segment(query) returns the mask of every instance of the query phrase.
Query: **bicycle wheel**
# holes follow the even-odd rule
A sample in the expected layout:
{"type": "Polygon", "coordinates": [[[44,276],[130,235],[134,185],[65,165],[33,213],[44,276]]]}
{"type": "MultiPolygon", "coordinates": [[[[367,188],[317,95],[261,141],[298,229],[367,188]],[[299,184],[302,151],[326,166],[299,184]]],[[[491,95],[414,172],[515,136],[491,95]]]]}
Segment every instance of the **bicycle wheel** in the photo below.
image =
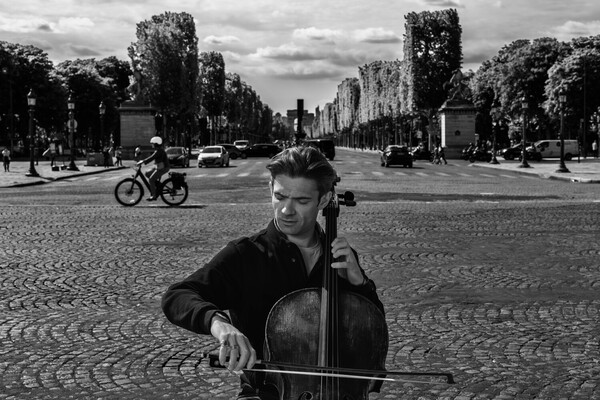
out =
{"type": "Polygon", "coordinates": [[[114,192],[117,201],[121,204],[125,206],[133,206],[139,203],[143,197],[144,191],[142,185],[136,180],[131,178],[127,178],[119,182],[116,186],[114,192]]]}
{"type": "Polygon", "coordinates": [[[163,201],[167,204],[171,206],[176,206],[180,205],[187,199],[188,195],[188,190],[187,183],[183,183],[179,189],[174,189],[174,183],[172,178],[168,178],[163,182],[161,186],[160,195],[163,201]]]}

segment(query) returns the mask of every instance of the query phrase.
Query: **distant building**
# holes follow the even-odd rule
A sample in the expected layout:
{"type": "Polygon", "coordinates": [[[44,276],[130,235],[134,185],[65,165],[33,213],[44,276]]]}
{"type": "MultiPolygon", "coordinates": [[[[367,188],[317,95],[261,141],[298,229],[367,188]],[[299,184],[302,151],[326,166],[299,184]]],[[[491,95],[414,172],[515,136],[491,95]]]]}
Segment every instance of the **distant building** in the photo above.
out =
{"type": "MultiPolygon", "coordinates": [[[[304,133],[306,133],[307,137],[313,137],[313,122],[316,116],[312,113],[308,113],[307,110],[304,110],[303,115],[302,121],[302,125],[304,133]]],[[[286,122],[288,127],[291,131],[295,132],[294,122],[297,118],[297,109],[287,110],[286,117],[286,122]]]]}

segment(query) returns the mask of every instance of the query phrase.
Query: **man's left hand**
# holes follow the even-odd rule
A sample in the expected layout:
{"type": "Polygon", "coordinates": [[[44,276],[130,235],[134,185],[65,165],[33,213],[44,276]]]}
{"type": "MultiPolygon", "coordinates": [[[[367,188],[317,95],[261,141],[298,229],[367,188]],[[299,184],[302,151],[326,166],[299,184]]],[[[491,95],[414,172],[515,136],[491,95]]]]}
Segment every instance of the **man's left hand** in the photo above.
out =
{"type": "Polygon", "coordinates": [[[344,269],[346,273],[346,278],[352,285],[360,285],[364,283],[364,277],[357,260],[347,240],[342,237],[337,237],[332,243],[332,255],[337,261],[332,263],[330,267],[337,269],[344,269]]]}

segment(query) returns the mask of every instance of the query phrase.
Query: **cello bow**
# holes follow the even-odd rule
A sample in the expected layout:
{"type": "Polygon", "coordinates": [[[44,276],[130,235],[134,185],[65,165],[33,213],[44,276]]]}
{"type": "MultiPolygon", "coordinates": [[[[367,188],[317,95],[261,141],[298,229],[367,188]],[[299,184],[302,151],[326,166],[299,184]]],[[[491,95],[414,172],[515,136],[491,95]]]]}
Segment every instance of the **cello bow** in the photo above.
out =
{"type": "MultiPolygon", "coordinates": [[[[322,366],[295,364],[291,363],[258,360],[254,365],[258,368],[242,369],[245,371],[268,372],[284,374],[291,374],[346,378],[376,380],[405,383],[446,384],[456,384],[452,373],[444,372],[428,372],[414,371],[410,372],[398,371],[378,370],[322,366]],[[386,375],[416,377],[421,376],[425,377],[444,378],[445,382],[420,381],[389,378],[386,375]]],[[[204,352],[200,355],[202,359],[207,358],[210,366],[214,368],[226,368],[226,366],[220,363],[218,354],[204,352]]]]}

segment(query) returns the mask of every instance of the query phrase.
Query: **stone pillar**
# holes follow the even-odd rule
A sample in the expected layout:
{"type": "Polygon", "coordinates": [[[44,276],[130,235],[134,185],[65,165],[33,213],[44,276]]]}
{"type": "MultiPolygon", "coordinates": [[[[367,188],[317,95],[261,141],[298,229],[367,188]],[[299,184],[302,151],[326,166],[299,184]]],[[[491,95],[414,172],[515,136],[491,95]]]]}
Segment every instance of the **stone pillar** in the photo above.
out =
{"type": "Polygon", "coordinates": [[[440,118],[441,144],[444,149],[446,158],[460,158],[463,148],[468,146],[471,142],[475,143],[478,139],[475,132],[476,108],[471,102],[463,100],[447,100],[439,110],[440,118]]]}
{"type": "Polygon", "coordinates": [[[139,144],[145,150],[150,150],[151,146],[149,142],[152,137],[156,135],[155,120],[155,114],[156,110],[150,106],[143,105],[132,102],[125,102],[119,108],[121,136],[121,145],[123,148],[123,158],[129,159],[133,157],[134,150],[139,144]]]}

